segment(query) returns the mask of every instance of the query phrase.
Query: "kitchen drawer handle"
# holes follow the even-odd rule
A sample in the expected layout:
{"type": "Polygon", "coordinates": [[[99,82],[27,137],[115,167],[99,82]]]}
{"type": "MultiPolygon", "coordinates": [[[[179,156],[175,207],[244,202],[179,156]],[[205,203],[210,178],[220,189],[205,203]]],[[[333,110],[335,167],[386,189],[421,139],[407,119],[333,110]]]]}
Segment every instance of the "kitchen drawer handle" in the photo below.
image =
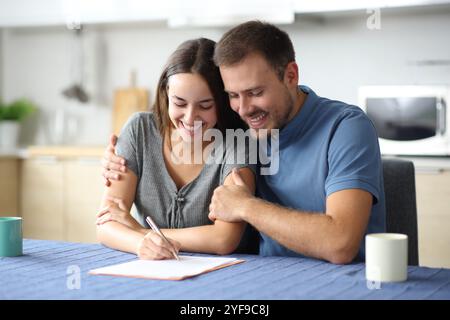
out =
{"type": "Polygon", "coordinates": [[[446,131],[446,106],[445,102],[443,98],[442,98],[438,100],[437,104],[437,108],[439,120],[439,126],[438,131],[440,135],[444,135],[446,131]]]}

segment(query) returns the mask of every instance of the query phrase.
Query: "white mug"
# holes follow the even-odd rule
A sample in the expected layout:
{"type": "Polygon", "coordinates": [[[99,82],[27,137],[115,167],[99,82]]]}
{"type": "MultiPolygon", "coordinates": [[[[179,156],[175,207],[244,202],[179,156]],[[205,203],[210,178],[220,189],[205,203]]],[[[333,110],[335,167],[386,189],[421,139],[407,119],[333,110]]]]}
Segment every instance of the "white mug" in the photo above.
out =
{"type": "Polygon", "coordinates": [[[366,253],[366,279],[370,281],[381,282],[399,282],[407,280],[408,258],[408,236],[404,234],[386,233],[378,233],[376,234],[368,234],[365,239],[366,253]]]}

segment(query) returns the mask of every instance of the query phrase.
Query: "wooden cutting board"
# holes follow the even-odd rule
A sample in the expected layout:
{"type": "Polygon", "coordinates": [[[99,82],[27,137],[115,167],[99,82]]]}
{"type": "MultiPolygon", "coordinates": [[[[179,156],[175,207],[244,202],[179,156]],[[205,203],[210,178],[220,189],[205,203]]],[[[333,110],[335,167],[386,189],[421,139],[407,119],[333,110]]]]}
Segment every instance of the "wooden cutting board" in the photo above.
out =
{"type": "Polygon", "coordinates": [[[127,88],[116,89],[114,93],[114,102],[112,118],[113,124],[113,132],[118,135],[123,126],[131,115],[136,112],[145,111],[149,111],[149,91],[144,88],[139,88],[135,86],[135,75],[133,72],[130,77],[131,86],[127,88]]]}
{"type": "Polygon", "coordinates": [[[113,120],[113,132],[117,135],[119,134],[121,129],[131,115],[136,112],[143,111],[149,111],[149,93],[147,89],[141,88],[124,88],[115,90],[114,95],[113,120]]]}

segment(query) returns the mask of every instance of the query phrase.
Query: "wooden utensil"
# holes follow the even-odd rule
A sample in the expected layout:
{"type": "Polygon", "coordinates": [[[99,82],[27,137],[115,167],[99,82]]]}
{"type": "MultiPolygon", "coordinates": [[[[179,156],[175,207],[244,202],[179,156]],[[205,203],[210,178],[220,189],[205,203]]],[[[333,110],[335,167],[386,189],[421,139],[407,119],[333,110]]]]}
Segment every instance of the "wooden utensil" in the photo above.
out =
{"type": "Polygon", "coordinates": [[[149,91],[144,88],[140,88],[136,87],[136,74],[133,70],[130,75],[130,87],[124,88],[116,89],[114,93],[113,121],[113,132],[117,135],[119,134],[123,126],[131,115],[136,112],[145,111],[149,111],[149,91]]]}

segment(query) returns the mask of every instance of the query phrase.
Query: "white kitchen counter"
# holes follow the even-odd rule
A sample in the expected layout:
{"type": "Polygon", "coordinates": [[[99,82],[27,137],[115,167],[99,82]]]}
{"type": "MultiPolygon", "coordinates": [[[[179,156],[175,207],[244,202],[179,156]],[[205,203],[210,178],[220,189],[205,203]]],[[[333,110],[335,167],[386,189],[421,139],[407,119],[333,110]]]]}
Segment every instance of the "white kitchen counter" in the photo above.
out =
{"type": "Polygon", "coordinates": [[[430,157],[408,156],[383,156],[383,158],[389,158],[409,160],[413,162],[415,167],[416,173],[435,172],[450,171],[450,157],[430,157]]]}
{"type": "Polygon", "coordinates": [[[23,148],[13,149],[0,149],[0,158],[7,158],[28,159],[34,157],[40,157],[51,156],[59,158],[90,157],[99,157],[103,156],[105,148],[104,146],[90,146],[68,145],[57,145],[55,146],[31,146],[23,148]]]}
{"type": "Polygon", "coordinates": [[[17,158],[22,159],[27,158],[28,152],[27,153],[27,148],[19,148],[17,149],[0,149],[0,158],[17,158]]]}
{"type": "MultiPolygon", "coordinates": [[[[104,146],[33,146],[26,148],[21,148],[8,150],[0,149],[0,158],[11,158],[26,159],[31,156],[42,155],[73,156],[75,155],[84,156],[102,156],[104,151],[104,146]]],[[[383,158],[393,158],[413,161],[417,173],[418,172],[435,172],[450,171],[450,157],[424,157],[402,156],[391,156],[383,155],[383,158]]]]}

